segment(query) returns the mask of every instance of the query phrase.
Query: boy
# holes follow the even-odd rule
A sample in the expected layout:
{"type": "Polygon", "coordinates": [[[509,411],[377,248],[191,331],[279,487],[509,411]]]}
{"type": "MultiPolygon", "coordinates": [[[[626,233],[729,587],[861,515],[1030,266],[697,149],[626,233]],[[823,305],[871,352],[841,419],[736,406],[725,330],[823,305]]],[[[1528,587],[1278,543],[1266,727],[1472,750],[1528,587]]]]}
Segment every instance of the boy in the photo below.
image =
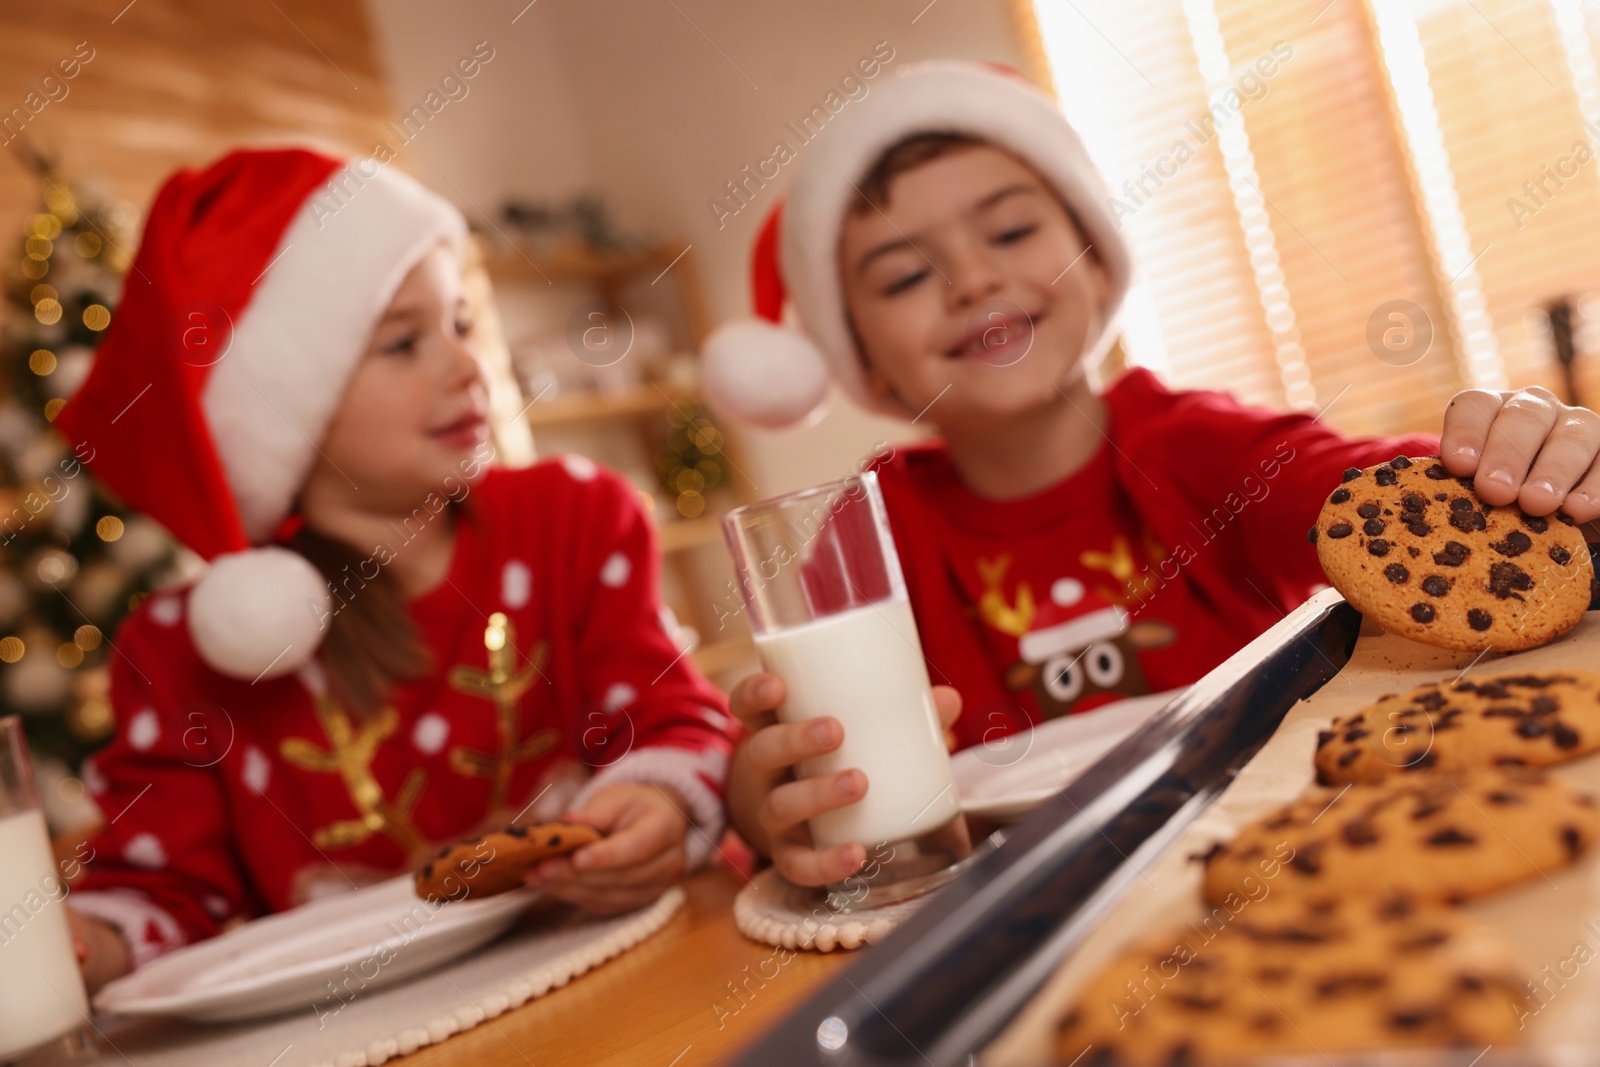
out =
{"type": "MultiPolygon", "coordinates": [[[[1561,507],[1580,523],[1600,516],[1600,418],[1539,390],[1459,393],[1446,410],[1443,436],[1349,441],[1309,416],[1244,408],[1220,392],[1170,393],[1147,370],[1130,371],[1097,395],[1084,372],[1106,349],[1132,267],[1102,185],[1079,140],[1051,102],[1016,79],[976,65],[942,63],[910,69],[846,116],[798,163],[787,206],[757,247],[757,310],[777,321],[785,282],[816,349],[771,326],[728,326],[707,345],[708,396],[725,412],[772,427],[805,418],[826,393],[827,372],[868,408],[934,424],[943,439],[901,449],[876,464],[942,717],[961,748],[1126,696],[1190,685],[1309,595],[1324,578],[1305,534],[1342,471],[1405,455],[1439,454],[1456,475],[1475,476],[1482,498],[1542,515],[1561,507]]],[[[858,799],[869,786],[860,771],[790,782],[794,762],[838,747],[837,720],[774,726],[771,712],[783,699],[782,681],[763,673],[737,687],[733,705],[758,730],[735,751],[728,796],[733,823],[797,885],[836,882],[865,861],[865,843],[811,850],[804,820],[858,799]]]]}

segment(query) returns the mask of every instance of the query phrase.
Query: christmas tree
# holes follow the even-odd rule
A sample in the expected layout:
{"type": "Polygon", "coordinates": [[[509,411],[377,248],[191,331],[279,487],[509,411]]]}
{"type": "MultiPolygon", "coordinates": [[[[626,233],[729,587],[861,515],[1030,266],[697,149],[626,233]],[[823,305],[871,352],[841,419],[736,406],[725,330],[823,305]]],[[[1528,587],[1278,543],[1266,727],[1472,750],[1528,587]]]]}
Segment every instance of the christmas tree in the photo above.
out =
{"type": "Polygon", "coordinates": [[[70,183],[53,164],[18,140],[11,147],[40,182],[40,208],[23,219],[16,257],[5,269],[0,331],[0,714],[21,713],[36,761],[59,761],[71,769],[111,734],[114,723],[108,696],[107,662],[118,621],[150,590],[176,578],[186,564],[161,528],[116,501],[95,481],[49,424],[87,373],[97,344],[111,321],[132,252],[136,218],[133,208],[84,184],[70,183]]]}

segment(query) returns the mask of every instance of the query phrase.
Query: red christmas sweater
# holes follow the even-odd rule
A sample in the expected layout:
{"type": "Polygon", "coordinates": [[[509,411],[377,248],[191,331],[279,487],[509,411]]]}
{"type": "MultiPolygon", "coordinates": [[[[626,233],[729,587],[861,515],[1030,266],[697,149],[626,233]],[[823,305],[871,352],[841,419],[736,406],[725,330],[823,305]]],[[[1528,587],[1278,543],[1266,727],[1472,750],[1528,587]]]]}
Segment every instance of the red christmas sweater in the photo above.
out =
{"type": "MultiPolygon", "coordinates": [[[[605,785],[626,780],[669,784],[687,802],[693,827],[685,839],[691,865],[704,859],[724,827],[722,793],[733,725],[722,695],[694,670],[656,596],[658,564],[653,528],[625,481],[578,456],[517,470],[490,470],[460,498],[457,544],[446,581],[409,603],[410,614],[434,656],[431,675],[400,687],[377,717],[351,716],[327,697],[319,667],[257,684],[222,677],[200,662],[184,625],[185,592],[156,594],[119,628],[110,673],[118,733],[84,768],[84,777],[106,820],[70,903],[122,929],[138,964],[171,948],[212,936],[231,920],[257,916],[405,872],[429,849],[493,825],[558,817],[605,785]]],[[[336,589],[335,606],[360,595],[359,573],[336,589]]],[[[380,564],[403,550],[410,523],[374,559],[380,564]]]]}
{"type": "Polygon", "coordinates": [[[957,749],[1119,699],[1190,685],[1285,615],[1326,581],[1306,534],[1344,469],[1369,466],[1401,454],[1437,454],[1437,437],[1347,440],[1311,417],[1249,408],[1218,391],[1170,392],[1147,370],[1124,374],[1103,396],[1110,416],[1103,445],[1082,469],[1035,495],[1003,502],[981,497],[962,484],[940,441],[901,448],[876,464],[931,679],[961,691],[964,711],[953,729],[957,749]]]}

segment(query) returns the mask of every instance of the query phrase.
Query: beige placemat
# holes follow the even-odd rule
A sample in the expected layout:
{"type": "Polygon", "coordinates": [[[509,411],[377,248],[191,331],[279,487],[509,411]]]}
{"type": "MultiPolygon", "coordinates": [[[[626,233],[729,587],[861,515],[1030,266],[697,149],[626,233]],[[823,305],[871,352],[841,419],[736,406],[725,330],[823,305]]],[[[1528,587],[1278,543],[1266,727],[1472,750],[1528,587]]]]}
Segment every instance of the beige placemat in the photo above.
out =
{"type": "Polygon", "coordinates": [[[836,913],[827,907],[821,890],[798,887],[784,880],[773,867],[767,867],[739,892],[734,905],[735,921],[740,931],[750,938],[778,947],[829,952],[837,948],[850,949],[879,942],[934,894],[883,907],[836,913]]]}
{"type": "MultiPolygon", "coordinates": [[[[1313,756],[1317,733],[1332,717],[1374,702],[1380,696],[1431,681],[1523,669],[1600,668],[1600,613],[1591,613],[1577,628],[1550,645],[1519,653],[1476,656],[1433,648],[1365,627],[1350,662],[1316,694],[1292,708],[1276,732],[1220,797],[1158,861],[1144,869],[1126,899],[1109,914],[981,1057],[983,1067],[1022,1067],[1051,1062],[1055,1023],[1074,1001],[1077,989],[1132,940],[1202,918],[1201,866],[1192,859],[1272,808],[1292,800],[1314,782],[1313,756]]],[[[1600,968],[1571,964],[1578,944],[1600,961],[1600,851],[1594,848],[1576,864],[1547,881],[1532,882],[1467,905],[1464,910],[1502,929],[1517,947],[1529,978],[1541,982],[1551,992],[1528,1003],[1526,1038],[1530,1050],[1556,1052],[1600,1044],[1600,968]],[[1547,980],[1549,966],[1560,984],[1547,980]]],[[[1589,757],[1552,770],[1572,784],[1600,795],[1600,757],[1589,757]]]]}
{"type": "Polygon", "coordinates": [[[658,932],[686,901],[683,889],[674,886],[652,905],[627,915],[601,920],[570,912],[553,924],[547,915],[536,917],[472,955],[398,985],[343,1001],[255,1022],[199,1025],[175,1020],[98,1020],[103,1061],[169,1067],[240,1065],[282,1067],[371,1067],[468,1030],[563,985],[658,932]]]}

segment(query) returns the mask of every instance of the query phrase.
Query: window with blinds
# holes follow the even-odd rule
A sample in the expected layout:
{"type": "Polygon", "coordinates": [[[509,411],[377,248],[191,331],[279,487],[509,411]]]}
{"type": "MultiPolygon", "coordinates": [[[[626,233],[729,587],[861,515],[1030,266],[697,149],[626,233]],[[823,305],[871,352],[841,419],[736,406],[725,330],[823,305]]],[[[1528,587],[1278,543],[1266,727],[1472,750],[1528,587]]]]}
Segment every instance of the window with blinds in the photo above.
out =
{"type": "Polygon", "coordinates": [[[1223,387],[1252,402],[1315,412],[1354,435],[1437,429],[1444,402],[1457,388],[1540,384],[1566,395],[1549,309],[1566,303],[1578,353],[1573,384],[1579,401],[1600,405],[1600,326],[1600,0],[1055,0],[1038,0],[1032,14],[1059,98],[1109,180],[1115,210],[1139,262],[1139,279],[1125,314],[1123,346],[1129,362],[1154,368],[1177,387],[1223,387]]]}

